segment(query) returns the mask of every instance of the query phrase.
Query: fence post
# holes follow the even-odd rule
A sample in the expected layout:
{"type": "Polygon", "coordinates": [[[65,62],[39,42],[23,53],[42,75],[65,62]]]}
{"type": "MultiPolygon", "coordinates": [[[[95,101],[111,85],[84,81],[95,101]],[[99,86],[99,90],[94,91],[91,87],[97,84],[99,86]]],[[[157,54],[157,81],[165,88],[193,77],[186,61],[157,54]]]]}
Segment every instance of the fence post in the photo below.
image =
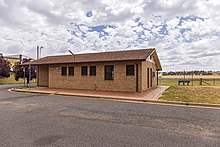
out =
{"type": "Polygon", "coordinates": [[[202,85],[202,78],[200,78],[200,85],[202,85]]]}

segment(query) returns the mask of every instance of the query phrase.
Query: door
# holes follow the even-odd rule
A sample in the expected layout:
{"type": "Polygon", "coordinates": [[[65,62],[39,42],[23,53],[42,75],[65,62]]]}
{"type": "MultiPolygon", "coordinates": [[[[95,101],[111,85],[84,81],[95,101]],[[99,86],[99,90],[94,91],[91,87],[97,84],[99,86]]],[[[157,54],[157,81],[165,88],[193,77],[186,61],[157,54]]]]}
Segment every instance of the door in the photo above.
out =
{"type": "Polygon", "coordinates": [[[150,86],[150,77],[149,68],[147,68],[147,88],[151,87],[150,86]]]}
{"type": "Polygon", "coordinates": [[[136,64],[136,92],[138,92],[138,87],[139,89],[138,84],[138,73],[139,75],[138,70],[138,64],[136,64]]]}

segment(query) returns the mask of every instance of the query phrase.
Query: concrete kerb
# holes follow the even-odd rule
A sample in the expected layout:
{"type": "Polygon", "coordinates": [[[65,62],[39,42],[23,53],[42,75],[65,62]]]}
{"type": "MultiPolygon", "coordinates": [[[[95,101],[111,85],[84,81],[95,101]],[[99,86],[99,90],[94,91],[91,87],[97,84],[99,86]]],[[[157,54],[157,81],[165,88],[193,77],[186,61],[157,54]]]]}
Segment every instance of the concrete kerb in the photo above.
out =
{"type": "Polygon", "coordinates": [[[74,94],[65,93],[59,92],[49,92],[43,91],[45,92],[33,91],[32,89],[32,91],[25,89],[17,89],[13,88],[8,91],[21,92],[33,93],[48,94],[55,95],[72,96],[82,97],[95,98],[107,99],[118,100],[124,101],[141,102],[151,103],[160,104],[174,105],[187,106],[193,106],[198,107],[215,108],[220,108],[220,104],[213,104],[201,103],[185,102],[170,101],[156,100],[151,100],[135,99],[131,99],[115,97],[101,96],[86,95],[74,94]]]}

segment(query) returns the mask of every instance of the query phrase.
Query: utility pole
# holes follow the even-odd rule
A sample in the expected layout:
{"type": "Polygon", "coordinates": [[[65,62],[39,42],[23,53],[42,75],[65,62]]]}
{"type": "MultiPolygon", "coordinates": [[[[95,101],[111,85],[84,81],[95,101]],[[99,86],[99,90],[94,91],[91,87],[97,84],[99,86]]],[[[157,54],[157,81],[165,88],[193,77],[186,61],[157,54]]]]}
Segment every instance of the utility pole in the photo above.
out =
{"type": "Polygon", "coordinates": [[[39,50],[39,58],[41,58],[41,50],[43,47],[42,45],[39,50]]]}
{"type": "Polygon", "coordinates": [[[41,50],[43,47],[44,46],[39,46],[41,47],[37,46],[37,59],[40,59],[41,57],[41,50]]]}
{"type": "Polygon", "coordinates": [[[24,88],[25,86],[25,66],[23,66],[24,79],[24,88]]]}
{"type": "Polygon", "coordinates": [[[37,46],[37,59],[39,59],[39,46],[37,46]]]}
{"type": "MultiPolygon", "coordinates": [[[[43,47],[44,46],[39,47],[38,45],[37,47],[37,60],[41,58],[41,50],[43,47]]],[[[37,66],[37,84],[39,80],[39,66],[37,66]]],[[[30,76],[30,78],[31,80],[31,76],[30,76]]],[[[30,74],[29,75],[31,75],[31,72],[30,74]]]]}
{"type": "Polygon", "coordinates": [[[28,85],[30,87],[31,73],[31,65],[29,65],[29,77],[28,77],[29,79],[28,82],[29,80],[28,85]]]}
{"type": "Polygon", "coordinates": [[[20,64],[22,64],[22,55],[19,55],[20,64]]]}

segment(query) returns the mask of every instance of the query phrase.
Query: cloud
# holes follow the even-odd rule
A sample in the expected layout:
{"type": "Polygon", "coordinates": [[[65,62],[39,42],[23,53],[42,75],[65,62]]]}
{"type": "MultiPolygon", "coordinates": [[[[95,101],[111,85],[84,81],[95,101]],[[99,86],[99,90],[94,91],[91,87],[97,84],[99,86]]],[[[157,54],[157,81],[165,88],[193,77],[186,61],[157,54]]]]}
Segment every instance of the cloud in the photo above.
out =
{"type": "Polygon", "coordinates": [[[156,47],[164,70],[220,70],[220,60],[220,30],[219,26],[220,22],[220,2],[213,0],[160,0],[156,1],[148,0],[124,0],[120,1],[114,0],[93,0],[88,2],[87,0],[76,1],[62,0],[43,0],[39,1],[31,0],[0,0],[0,33],[1,51],[5,54],[23,54],[35,58],[36,46],[44,46],[42,53],[43,56],[49,55],[68,54],[69,49],[76,53],[107,51],[156,47]]]}

